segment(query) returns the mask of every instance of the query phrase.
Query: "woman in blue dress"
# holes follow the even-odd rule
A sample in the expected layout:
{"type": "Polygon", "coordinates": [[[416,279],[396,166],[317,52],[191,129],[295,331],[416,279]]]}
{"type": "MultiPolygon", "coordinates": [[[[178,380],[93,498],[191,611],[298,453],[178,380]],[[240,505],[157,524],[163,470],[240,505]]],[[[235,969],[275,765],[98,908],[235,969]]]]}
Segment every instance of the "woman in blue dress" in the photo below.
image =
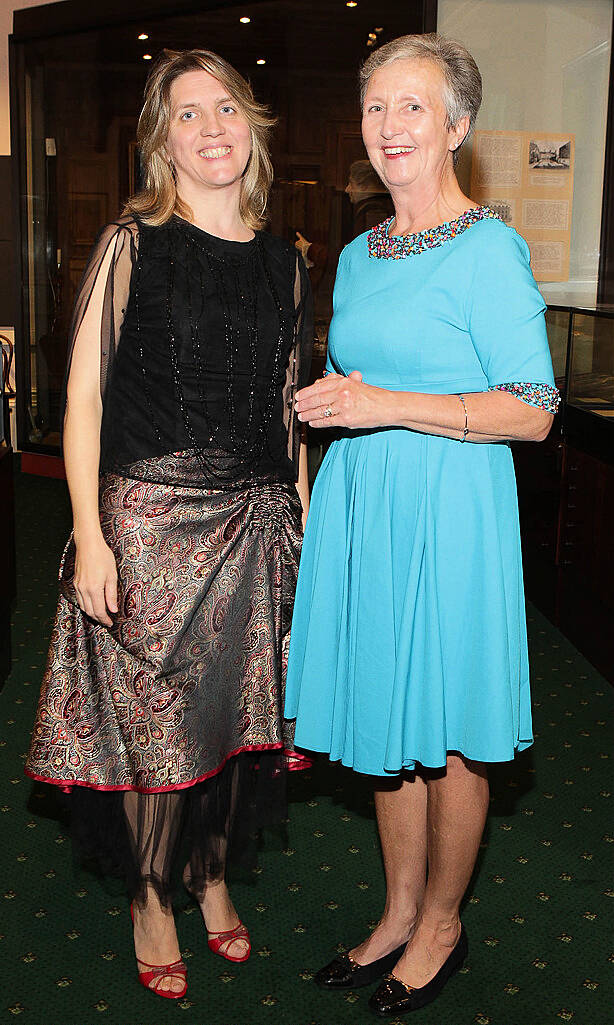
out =
{"type": "Polygon", "coordinates": [[[370,999],[371,1008],[395,1016],[428,1004],[463,962],[469,948],[458,910],[475,865],[488,807],[487,763],[510,760],[532,742],[526,631],[516,490],[510,440],[540,441],[547,436],[558,401],[545,330],[544,305],[530,269],[527,243],[487,208],[475,206],[460,190],[454,171],[458,151],[472,127],[481,102],[481,77],[466,48],[436,35],[403,37],[379,48],[362,68],[363,139],[370,159],[392,196],[396,215],[353,241],[342,253],[336,281],[326,377],[297,395],[298,417],[317,428],[340,427],[316,479],[305,536],[292,628],[285,715],[296,720],[296,742],[373,777],[387,888],[385,912],[371,936],[318,972],[317,981],[328,988],[356,988],[390,972],[370,999]]]}

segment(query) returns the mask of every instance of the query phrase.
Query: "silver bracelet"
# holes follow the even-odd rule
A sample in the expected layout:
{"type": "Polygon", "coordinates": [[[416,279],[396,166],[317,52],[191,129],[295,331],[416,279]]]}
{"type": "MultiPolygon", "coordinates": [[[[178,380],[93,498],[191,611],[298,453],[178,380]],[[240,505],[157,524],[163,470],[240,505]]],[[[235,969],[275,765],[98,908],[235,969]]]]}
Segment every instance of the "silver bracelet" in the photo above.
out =
{"type": "Polygon", "coordinates": [[[463,406],[464,412],[464,425],[462,435],[459,439],[461,443],[465,442],[467,436],[469,432],[468,423],[468,416],[466,404],[464,396],[459,393],[458,397],[463,406]]]}

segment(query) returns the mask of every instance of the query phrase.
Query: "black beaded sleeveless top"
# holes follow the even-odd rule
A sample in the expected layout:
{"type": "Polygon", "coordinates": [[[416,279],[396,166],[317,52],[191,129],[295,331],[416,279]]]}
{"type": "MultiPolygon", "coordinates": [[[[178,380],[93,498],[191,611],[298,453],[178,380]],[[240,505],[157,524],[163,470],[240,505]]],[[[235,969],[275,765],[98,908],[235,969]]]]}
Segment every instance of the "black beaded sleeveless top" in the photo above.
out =
{"type": "Polygon", "coordinates": [[[249,243],[217,238],[176,216],[160,227],[147,226],[132,218],[123,218],[103,229],[95,247],[78,295],[72,332],[71,354],[87,311],[100,312],[101,388],[103,404],[101,439],[101,472],[114,472],[144,480],[218,488],[242,486],[258,480],[276,482],[296,480],[300,427],[293,410],[294,392],[305,384],[310,365],[313,328],[308,277],[291,244],[259,231],[249,243]]]}

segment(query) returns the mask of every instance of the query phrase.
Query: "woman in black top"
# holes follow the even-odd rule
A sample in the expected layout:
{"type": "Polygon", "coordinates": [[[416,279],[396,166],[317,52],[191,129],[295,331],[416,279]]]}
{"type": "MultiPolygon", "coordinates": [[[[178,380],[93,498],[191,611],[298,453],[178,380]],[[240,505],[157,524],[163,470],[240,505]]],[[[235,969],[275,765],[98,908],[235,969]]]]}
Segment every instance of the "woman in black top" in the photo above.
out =
{"type": "Polygon", "coordinates": [[[301,765],[282,723],[285,663],[304,516],[307,510],[306,460],[293,410],[294,391],[306,382],[312,337],[306,276],[292,246],[261,231],[272,172],[265,141],[273,121],[241,76],[221,58],[207,51],[165,52],[148,79],[138,133],[147,184],[117,221],[102,229],[78,293],[72,330],[64,427],[64,453],[75,528],[63,561],[59,604],[27,768],[29,775],[69,791],[74,836],[86,861],[125,875],[133,902],[135,947],[141,983],[164,997],[180,998],[187,987],[171,907],[171,878],[180,856],[184,882],[201,906],[211,950],[237,962],[249,957],[249,937],[232,904],[224,879],[226,861],[258,825],[278,812],[283,769],[301,765]]]}

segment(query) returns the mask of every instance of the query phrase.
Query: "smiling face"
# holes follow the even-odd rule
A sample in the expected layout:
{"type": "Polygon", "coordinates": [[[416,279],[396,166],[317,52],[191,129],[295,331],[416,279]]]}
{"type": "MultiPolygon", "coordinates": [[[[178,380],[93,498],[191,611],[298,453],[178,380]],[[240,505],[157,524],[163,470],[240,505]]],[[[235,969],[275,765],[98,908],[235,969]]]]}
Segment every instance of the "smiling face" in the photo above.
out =
{"type": "Polygon", "coordinates": [[[172,83],[170,96],[171,118],[165,149],[176,170],[178,192],[185,195],[197,187],[216,189],[240,188],[241,180],[251,153],[251,135],[248,123],[238,105],[228,94],[228,89],[212,75],[202,69],[183,73],[172,83]]]}
{"type": "Polygon", "coordinates": [[[436,63],[427,59],[397,59],[374,72],[368,82],[363,105],[362,132],[369,159],[385,184],[391,190],[421,184],[426,186],[441,177],[448,163],[452,163],[451,153],[463,139],[468,127],[468,118],[462,118],[454,128],[447,129],[447,114],[444,99],[444,74],[436,63]]]}

